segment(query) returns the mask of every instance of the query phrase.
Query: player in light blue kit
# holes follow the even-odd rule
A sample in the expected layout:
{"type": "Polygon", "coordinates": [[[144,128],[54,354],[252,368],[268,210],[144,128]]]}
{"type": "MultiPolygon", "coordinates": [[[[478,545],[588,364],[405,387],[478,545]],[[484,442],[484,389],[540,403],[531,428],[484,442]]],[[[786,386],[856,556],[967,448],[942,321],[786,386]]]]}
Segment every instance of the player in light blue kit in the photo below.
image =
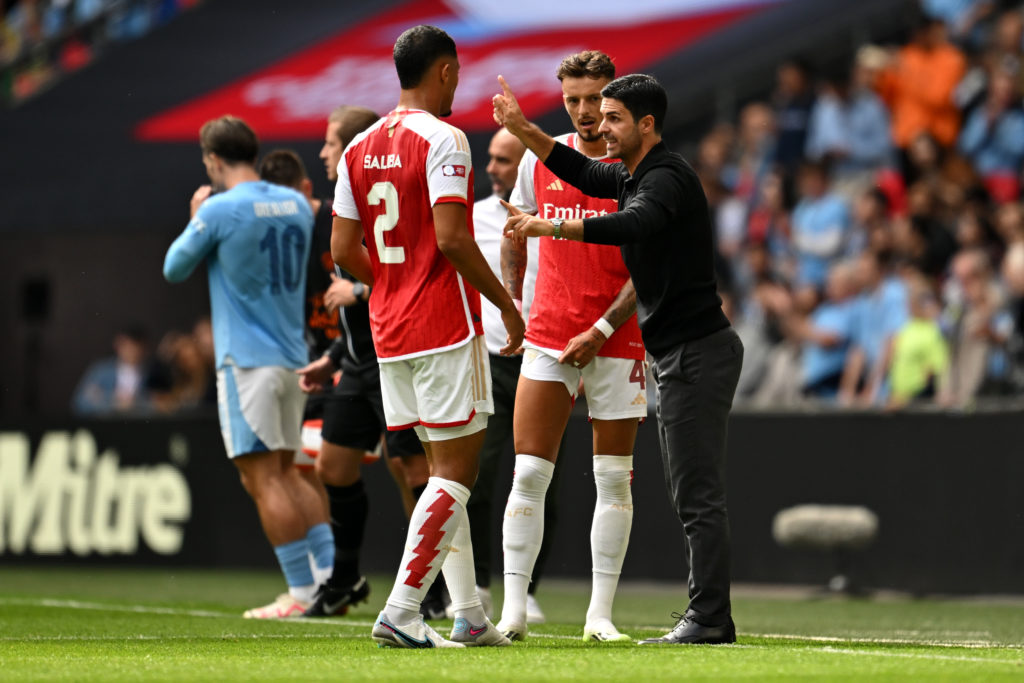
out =
{"type": "Polygon", "coordinates": [[[313,570],[333,566],[333,542],[324,508],[311,485],[300,477],[293,464],[294,452],[301,447],[300,430],[305,399],[294,371],[307,363],[303,310],[307,261],[314,218],[307,200],[295,190],[261,181],[254,167],[259,146],[254,132],[240,119],[226,116],[205,123],[200,132],[203,161],[213,186],[224,191],[211,197],[211,186],[202,186],[192,198],[192,219],[166,254],[163,271],[168,282],[185,280],[202,260],[207,262],[217,367],[219,418],[227,453],[240,472],[243,485],[254,500],[264,530],[275,551],[290,590],[269,605],[245,612],[246,618],[300,617],[312,600],[317,585],[313,570]]]}

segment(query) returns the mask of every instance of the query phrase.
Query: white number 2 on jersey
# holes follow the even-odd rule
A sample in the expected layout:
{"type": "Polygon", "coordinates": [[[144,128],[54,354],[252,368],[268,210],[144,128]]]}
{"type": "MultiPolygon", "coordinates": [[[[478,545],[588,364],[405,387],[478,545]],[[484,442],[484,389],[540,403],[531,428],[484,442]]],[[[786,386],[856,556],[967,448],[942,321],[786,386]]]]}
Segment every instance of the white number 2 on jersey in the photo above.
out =
{"type": "Polygon", "coordinates": [[[376,182],[368,192],[367,201],[370,206],[376,206],[383,200],[385,207],[384,213],[376,217],[374,224],[374,231],[375,243],[381,264],[396,264],[405,262],[405,248],[385,246],[384,233],[395,228],[399,219],[399,200],[397,191],[392,182],[376,182]]]}

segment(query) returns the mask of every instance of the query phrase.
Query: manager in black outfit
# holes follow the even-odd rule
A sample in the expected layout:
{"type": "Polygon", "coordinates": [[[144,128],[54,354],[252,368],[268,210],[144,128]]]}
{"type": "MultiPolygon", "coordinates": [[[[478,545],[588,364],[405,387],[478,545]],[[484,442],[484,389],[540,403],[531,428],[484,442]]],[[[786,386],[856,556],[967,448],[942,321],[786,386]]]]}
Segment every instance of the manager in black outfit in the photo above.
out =
{"type": "Polygon", "coordinates": [[[506,82],[500,77],[503,93],[494,97],[494,119],[522,140],[556,175],[593,197],[618,198],[618,212],[580,220],[546,220],[520,213],[511,206],[505,234],[518,239],[539,235],[619,246],[636,288],[638,317],[645,345],[655,360],[654,372],[658,390],[658,424],[665,475],[672,501],[684,529],[684,543],[689,563],[689,606],[668,634],[641,643],[728,643],[736,641],[730,605],[730,539],[724,481],[727,423],[742,362],[743,346],[721,310],[713,269],[712,232],[706,199],[696,174],[683,158],[669,151],[660,138],[667,105],[666,92],[652,76],[633,74],[617,78],[604,88],[601,108],[604,118],[599,130],[607,142],[609,156],[621,159],[621,164],[594,161],[556,141],[526,120],[506,82]]]}

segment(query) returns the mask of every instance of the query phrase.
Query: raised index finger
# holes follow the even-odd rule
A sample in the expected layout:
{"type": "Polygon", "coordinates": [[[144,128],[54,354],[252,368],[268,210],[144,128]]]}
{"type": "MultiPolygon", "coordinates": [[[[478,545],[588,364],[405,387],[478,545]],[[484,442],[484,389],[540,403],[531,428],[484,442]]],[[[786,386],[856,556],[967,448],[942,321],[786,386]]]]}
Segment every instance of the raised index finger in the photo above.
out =
{"type": "Polygon", "coordinates": [[[513,216],[522,214],[523,212],[513,205],[502,199],[499,199],[500,203],[504,206],[509,213],[509,216],[513,216]]]}
{"type": "Polygon", "coordinates": [[[504,94],[509,97],[514,97],[514,96],[509,86],[505,80],[502,75],[498,75],[498,80],[502,87],[504,94]]]}

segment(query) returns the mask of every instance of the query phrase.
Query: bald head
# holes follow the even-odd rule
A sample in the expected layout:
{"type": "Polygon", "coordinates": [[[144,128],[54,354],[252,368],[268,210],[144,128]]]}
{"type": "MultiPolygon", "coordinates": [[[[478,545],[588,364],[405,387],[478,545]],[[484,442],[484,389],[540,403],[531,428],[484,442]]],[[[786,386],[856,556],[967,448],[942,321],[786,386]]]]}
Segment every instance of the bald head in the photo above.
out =
{"type": "Polygon", "coordinates": [[[506,201],[510,198],[517,176],[519,164],[525,151],[523,143],[503,127],[492,138],[488,149],[489,161],[486,170],[491,183],[493,193],[506,201]]]}

